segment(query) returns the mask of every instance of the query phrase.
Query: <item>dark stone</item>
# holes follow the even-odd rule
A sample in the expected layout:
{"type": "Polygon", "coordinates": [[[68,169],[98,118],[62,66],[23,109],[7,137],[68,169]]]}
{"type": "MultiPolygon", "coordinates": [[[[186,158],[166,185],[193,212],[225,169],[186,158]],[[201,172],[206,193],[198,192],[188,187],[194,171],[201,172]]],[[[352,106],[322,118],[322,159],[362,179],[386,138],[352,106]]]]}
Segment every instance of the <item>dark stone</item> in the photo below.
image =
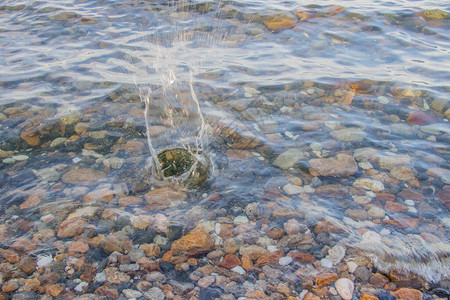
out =
{"type": "Polygon", "coordinates": [[[132,287],[133,283],[131,282],[124,282],[122,283],[118,286],[119,295],[124,289],[130,289],[132,287]]]}
{"type": "Polygon", "coordinates": [[[386,187],[386,193],[395,194],[399,193],[401,189],[399,185],[395,184],[388,184],[390,183],[386,184],[385,189],[386,187]]]}
{"type": "Polygon", "coordinates": [[[30,300],[39,299],[40,297],[40,295],[34,292],[30,291],[25,291],[27,292],[19,292],[14,294],[11,299],[14,300],[30,300]]]}
{"type": "Polygon", "coordinates": [[[93,248],[95,249],[90,249],[89,252],[85,255],[88,261],[93,263],[96,262],[97,262],[107,257],[106,253],[102,250],[104,249],[97,248],[93,248]]]}
{"type": "Polygon", "coordinates": [[[9,182],[14,185],[17,185],[24,186],[32,182],[37,179],[37,178],[33,171],[29,169],[24,169],[20,171],[13,174],[9,176],[9,182]]]}
{"type": "Polygon", "coordinates": [[[159,265],[160,268],[163,273],[165,273],[169,272],[173,270],[175,266],[173,264],[166,262],[160,262],[159,265]]]}
{"type": "Polygon", "coordinates": [[[212,300],[218,298],[220,298],[223,293],[221,289],[217,288],[207,287],[209,288],[204,289],[200,292],[199,299],[200,300],[212,300]]]}
{"type": "Polygon", "coordinates": [[[442,288],[437,288],[432,290],[433,294],[436,295],[441,298],[450,298],[450,293],[449,291],[442,288]]]}
{"type": "Polygon", "coordinates": [[[389,293],[387,292],[379,292],[381,293],[377,293],[376,295],[379,299],[380,300],[397,300],[397,298],[389,293]]]}
{"type": "Polygon", "coordinates": [[[150,229],[148,230],[136,230],[134,234],[131,237],[131,238],[135,244],[141,244],[152,243],[156,235],[157,234],[155,230],[150,229]]]}
{"type": "Polygon", "coordinates": [[[96,289],[102,286],[104,284],[101,282],[93,282],[91,283],[90,283],[87,289],[86,293],[94,293],[96,289]]]}
{"type": "Polygon", "coordinates": [[[130,218],[127,216],[120,215],[115,222],[113,227],[114,231],[119,231],[125,227],[131,224],[130,218]]]}
{"type": "Polygon", "coordinates": [[[168,228],[167,239],[168,237],[169,241],[173,241],[178,239],[182,237],[183,231],[183,226],[179,225],[169,225],[168,228]]]}

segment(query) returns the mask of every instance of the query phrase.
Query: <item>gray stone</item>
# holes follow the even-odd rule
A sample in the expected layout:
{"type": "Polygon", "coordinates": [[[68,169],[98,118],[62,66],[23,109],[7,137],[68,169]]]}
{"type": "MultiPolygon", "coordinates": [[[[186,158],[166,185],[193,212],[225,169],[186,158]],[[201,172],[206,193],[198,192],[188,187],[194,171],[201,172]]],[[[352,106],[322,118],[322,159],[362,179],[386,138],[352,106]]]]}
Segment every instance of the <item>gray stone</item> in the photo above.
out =
{"type": "Polygon", "coordinates": [[[363,130],[356,128],[344,128],[346,129],[341,129],[332,131],[331,134],[332,137],[338,140],[350,142],[355,141],[363,141],[366,136],[366,134],[363,130]]]}
{"type": "Polygon", "coordinates": [[[158,300],[164,300],[165,298],[165,296],[161,289],[157,287],[152,287],[144,294],[147,299],[158,300]]]}
{"type": "Polygon", "coordinates": [[[288,169],[294,166],[295,164],[298,160],[306,158],[308,156],[304,152],[298,149],[292,148],[291,148],[282,153],[275,159],[274,164],[282,169],[288,169]]]}

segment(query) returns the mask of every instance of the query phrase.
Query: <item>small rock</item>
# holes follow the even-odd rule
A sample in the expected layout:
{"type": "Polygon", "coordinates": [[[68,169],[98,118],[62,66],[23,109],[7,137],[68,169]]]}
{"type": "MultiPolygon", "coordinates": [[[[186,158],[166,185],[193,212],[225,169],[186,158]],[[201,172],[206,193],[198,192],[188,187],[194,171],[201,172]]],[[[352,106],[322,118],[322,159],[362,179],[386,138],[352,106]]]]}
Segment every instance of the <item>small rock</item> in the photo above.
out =
{"type": "Polygon", "coordinates": [[[247,274],[246,273],[245,269],[241,266],[237,266],[233,268],[230,270],[241,275],[247,274]]]}
{"type": "Polygon", "coordinates": [[[70,243],[68,250],[70,252],[81,253],[85,253],[89,250],[89,246],[87,243],[78,241],[77,241],[70,243]]]}
{"type": "Polygon", "coordinates": [[[354,284],[350,279],[344,278],[339,278],[335,283],[335,287],[340,296],[345,300],[351,300],[352,298],[353,293],[354,289],[354,284]]]}
{"type": "Polygon", "coordinates": [[[67,219],[61,223],[57,235],[60,238],[66,238],[73,237],[80,234],[84,232],[86,228],[87,222],[84,218],[80,218],[76,219],[72,219],[67,219]]]}
{"type": "Polygon", "coordinates": [[[346,177],[352,175],[358,171],[358,167],[353,157],[349,155],[343,154],[339,154],[335,157],[331,158],[322,158],[312,159],[309,161],[310,167],[309,172],[314,176],[325,176],[342,177],[346,177]]]}
{"type": "Polygon", "coordinates": [[[245,256],[247,256],[252,260],[254,261],[258,259],[263,255],[267,253],[267,250],[259,246],[255,245],[252,245],[248,246],[242,246],[239,248],[239,252],[241,256],[247,255],[245,256]]]}
{"type": "Polygon", "coordinates": [[[382,182],[380,181],[367,178],[358,178],[353,184],[354,187],[361,188],[372,191],[377,192],[383,191],[385,187],[384,186],[382,182]]]}
{"type": "Polygon", "coordinates": [[[164,300],[165,298],[165,296],[163,292],[160,288],[156,287],[153,287],[146,291],[144,295],[145,295],[147,299],[158,300],[164,300]]]}
{"type": "Polygon", "coordinates": [[[212,250],[214,244],[214,240],[209,233],[200,227],[196,227],[190,232],[186,235],[172,243],[171,250],[176,252],[177,251],[189,251],[197,249],[205,249],[212,250]]]}
{"type": "Polygon", "coordinates": [[[2,292],[7,293],[11,293],[15,291],[20,287],[19,282],[17,279],[11,279],[3,284],[2,288],[2,292]]]}
{"type": "Polygon", "coordinates": [[[362,130],[355,128],[347,128],[345,129],[341,129],[332,131],[331,134],[332,137],[338,140],[350,142],[355,141],[363,141],[366,136],[366,133],[362,130]]]}
{"type": "Polygon", "coordinates": [[[198,281],[198,286],[202,288],[206,288],[213,284],[215,281],[215,277],[213,276],[206,276],[202,278],[198,281]]]}
{"type": "Polygon", "coordinates": [[[323,274],[317,275],[315,279],[317,287],[318,286],[325,286],[330,284],[334,282],[338,279],[338,275],[335,273],[325,273],[323,274]]]}
{"type": "Polygon", "coordinates": [[[345,248],[339,245],[335,245],[332,249],[329,250],[328,254],[333,263],[333,265],[336,265],[340,263],[344,257],[345,255],[345,248]]]}
{"type": "Polygon", "coordinates": [[[155,209],[163,207],[168,207],[172,203],[179,201],[183,201],[187,199],[187,195],[184,193],[173,189],[168,187],[163,188],[154,190],[147,193],[144,195],[146,201],[151,207],[155,209]]]}
{"type": "Polygon", "coordinates": [[[124,289],[122,292],[124,296],[128,299],[136,299],[142,296],[143,295],[142,292],[136,290],[130,289],[124,289]]]}
{"type": "Polygon", "coordinates": [[[398,300],[422,300],[423,298],[422,292],[418,290],[409,288],[400,288],[396,290],[391,292],[391,295],[395,296],[398,300]]]}
{"type": "Polygon", "coordinates": [[[226,254],[220,266],[228,269],[231,269],[235,267],[236,266],[241,265],[241,262],[239,258],[234,254],[226,254]]]}
{"type": "Polygon", "coordinates": [[[284,256],[286,257],[281,257],[278,262],[281,266],[286,266],[290,264],[291,262],[292,264],[293,258],[290,256],[284,256]]]}
{"type": "Polygon", "coordinates": [[[291,148],[282,153],[275,159],[274,164],[276,166],[277,166],[282,169],[288,169],[294,166],[295,164],[298,160],[306,158],[307,156],[304,152],[300,150],[295,148],[291,148]]]}
{"type": "Polygon", "coordinates": [[[66,183],[74,185],[89,185],[87,186],[95,185],[102,179],[104,178],[105,174],[104,172],[87,168],[78,168],[80,169],[75,169],[70,171],[63,175],[62,180],[65,184],[66,183]]]}

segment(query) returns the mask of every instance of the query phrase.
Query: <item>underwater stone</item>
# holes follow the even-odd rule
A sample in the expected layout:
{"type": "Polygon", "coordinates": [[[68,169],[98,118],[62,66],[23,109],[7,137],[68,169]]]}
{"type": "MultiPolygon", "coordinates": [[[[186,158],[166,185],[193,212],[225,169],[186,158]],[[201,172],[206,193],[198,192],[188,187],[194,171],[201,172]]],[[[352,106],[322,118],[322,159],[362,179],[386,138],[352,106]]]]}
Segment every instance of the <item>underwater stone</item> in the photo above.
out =
{"type": "Polygon", "coordinates": [[[282,153],[278,156],[274,162],[274,166],[275,165],[283,169],[288,169],[294,166],[295,164],[298,160],[306,158],[308,156],[304,152],[298,149],[292,148],[291,148],[282,153]]]}

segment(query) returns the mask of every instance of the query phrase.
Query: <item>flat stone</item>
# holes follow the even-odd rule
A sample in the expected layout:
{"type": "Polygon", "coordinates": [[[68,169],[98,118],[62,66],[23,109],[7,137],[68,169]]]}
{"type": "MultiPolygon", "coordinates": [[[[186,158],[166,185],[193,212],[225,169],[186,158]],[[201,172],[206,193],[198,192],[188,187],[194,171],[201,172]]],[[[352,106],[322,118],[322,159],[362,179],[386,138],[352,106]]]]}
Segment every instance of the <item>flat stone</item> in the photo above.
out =
{"type": "Polygon", "coordinates": [[[393,178],[404,181],[409,181],[414,179],[416,177],[411,169],[411,168],[404,166],[395,166],[397,167],[393,167],[390,171],[390,174],[393,178]]]}
{"type": "Polygon", "coordinates": [[[226,254],[220,266],[229,269],[230,269],[238,265],[241,265],[241,261],[240,260],[235,254],[226,254]]]}
{"type": "Polygon", "coordinates": [[[300,150],[295,148],[291,148],[282,153],[275,159],[274,164],[276,166],[277,166],[282,169],[288,169],[294,166],[297,161],[299,160],[307,157],[305,153],[304,152],[300,150]]]}
{"type": "Polygon", "coordinates": [[[325,273],[317,275],[315,279],[317,287],[318,286],[325,286],[330,284],[334,282],[338,279],[338,275],[335,273],[325,273]]]}
{"type": "Polygon", "coordinates": [[[89,246],[87,243],[79,241],[74,241],[76,242],[71,242],[70,246],[69,244],[68,250],[69,252],[82,253],[87,253],[85,252],[89,251],[89,246]]]}
{"type": "Polygon", "coordinates": [[[116,251],[120,253],[124,253],[130,251],[132,247],[132,243],[131,239],[126,236],[122,236],[114,234],[110,234],[112,235],[107,236],[103,242],[102,245],[103,250],[107,252],[111,253],[116,251]]]}
{"type": "Polygon", "coordinates": [[[350,142],[355,141],[363,141],[366,136],[366,133],[362,130],[355,128],[347,128],[345,129],[341,129],[332,131],[331,134],[332,137],[338,140],[350,142]]]}
{"type": "Polygon", "coordinates": [[[393,168],[397,166],[405,165],[409,165],[411,161],[410,157],[409,156],[401,155],[396,155],[392,156],[384,156],[380,157],[378,161],[378,165],[381,167],[379,168],[391,170],[393,168]]]}
{"type": "Polygon", "coordinates": [[[384,190],[384,186],[382,182],[380,181],[367,178],[358,178],[353,184],[354,187],[361,188],[368,190],[374,191],[375,192],[379,192],[384,190]]]}
{"type": "Polygon", "coordinates": [[[155,209],[163,207],[167,207],[171,205],[171,203],[179,201],[183,201],[187,199],[187,195],[185,193],[173,189],[168,187],[163,188],[154,190],[147,193],[144,196],[147,203],[151,207],[155,209]]]}
{"type": "Polygon", "coordinates": [[[252,260],[254,261],[258,259],[263,255],[267,253],[267,250],[259,246],[255,245],[252,245],[248,246],[242,246],[239,248],[239,252],[241,256],[247,255],[245,256],[247,256],[252,260]]]}
{"type": "Polygon", "coordinates": [[[339,154],[335,157],[331,158],[323,158],[311,159],[309,162],[310,166],[309,170],[312,176],[319,176],[346,177],[352,175],[358,171],[358,167],[353,157],[349,155],[343,154],[339,154]]]}
{"type": "Polygon", "coordinates": [[[391,292],[391,295],[395,296],[398,300],[421,300],[423,299],[423,295],[421,291],[415,289],[407,288],[401,288],[391,292]]]}
{"type": "Polygon", "coordinates": [[[20,287],[19,282],[17,279],[13,279],[4,283],[2,287],[2,292],[7,293],[11,293],[15,291],[20,287]]]}
{"type": "Polygon", "coordinates": [[[153,287],[146,291],[144,295],[148,298],[146,299],[163,300],[165,299],[165,296],[163,292],[160,288],[156,287],[153,287]]]}
{"type": "Polygon", "coordinates": [[[104,172],[87,168],[78,168],[80,169],[75,169],[68,172],[63,175],[62,180],[65,183],[75,185],[89,185],[87,186],[95,185],[106,176],[104,172]]]}
{"type": "Polygon", "coordinates": [[[136,290],[130,289],[124,289],[122,292],[124,296],[128,299],[136,299],[142,296],[143,295],[142,292],[136,290]]]}
{"type": "Polygon", "coordinates": [[[128,196],[126,197],[120,198],[118,203],[119,203],[120,206],[124,206],[139,205],[143,202],[143,199],[141,197],[133,196],[128,196]]]}

